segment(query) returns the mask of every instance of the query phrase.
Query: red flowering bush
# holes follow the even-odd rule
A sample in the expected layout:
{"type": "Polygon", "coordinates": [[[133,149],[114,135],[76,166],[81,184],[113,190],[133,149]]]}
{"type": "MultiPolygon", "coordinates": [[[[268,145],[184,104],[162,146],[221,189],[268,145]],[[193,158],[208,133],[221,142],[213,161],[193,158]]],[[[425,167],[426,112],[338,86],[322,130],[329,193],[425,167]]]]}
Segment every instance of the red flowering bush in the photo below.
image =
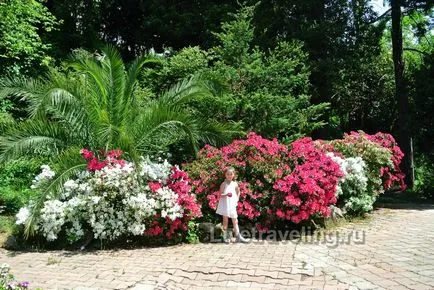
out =
{"type": "MultiPolygon", "coordinates": [[[[396,186],[399,186],[403,191],[406,187],[404,182],[405,174],[401,171],[400,166],[404,154],[399,147],[392,135],[385,133],[379,132],[374,135],[371,135],[364,133],[359,132],[359,134],[365,134],[369,140],[378,144],[384,148],[388,149],[391,154],[391,161],[393,162],[393,166],[385,166],[381,168],[380,173],[383,179],[384,190],[386,190],[396,186]]],[[[356,132],[350,132],[353,134],[357,134],[356,132]]]]}
{"type": "Polygon", "coordinates": [[[298,223],[302,221],[311,219],[314,215],[319,214],[326,217],[330,214],[329,205],[336,204],[336,187],[340,179],[343,175],[338,164],[334,161],[315,145],[311,138],[302,138],[292,143],[289,154],[294,165],[293,171],[288,175],[276,181],[273,187],[276,191],[273,195],[268,213],[279,219],[283,219],[298,223]]]}
{"type": "Polygon", "coordinates": [[[330,213],[327,206],[336,202],[335,192],[337,181],[341,174],[339,167],[322,151],[314,147],[312,140],[304,139],[294,143],[290,151],[276,140],[267,140],[254,133],[250,133],[245,140],[236,140],[231,144],[220,149],[208,146],[200,151],[197,160],[185,166],[193,180],[194,191],[203,205],[202,210],[206,213],[215,216],[215,211],[219,198],[219,187],[224,178],[223,170],[228,166],[232,166],[236,169],[240,191],[240,198],[237,209],[240,216],[248,219],[262,222],[268,224],[274,219],[285,219],[297,223],[304,220],[308,220],[317,214],[326,216],[330,213]]]}
{"type": "Polygon", "coordinates": [[[122,156],[122,151],[118,149],[113,150],[109,151],[100,150],[98,156],[91,151],[87,149],[81,149],[80,153],[84,159],[88,161],[87,171],[92,172],[98,171],[106,167],[112,167],[117,165],[124,166],[126,161],[118,158],[122,156]]]}
{"type": "Polygon", "coordinates": [[[264,230],[277,221],[289,221],[295,223],[306,221],[318,216],[328,216],[330,212],[330,205],[336,204],[338,197],[340,205],[345,205],[356,212],[371,210],[376,197],[385,190],[397,185],[403,186],[403,175],[399,167],[403,155],[392,136],[388,134],[380,133],[369,135],[362,132],[352,132],[340,140],[326,141],[320,140],[314,141],[310,138],[303,138],[293,142],[289,149],[275,140],[267,140],[253,133],[249,133],[246,140],[238,140],[220,149],[206,145],[199,153],[197,160],[184,166],[192,178],[193,189],[202,205],[202,210],[206,217],[218,218],[215,212],[219,198],[219,187],[224,178],[224,169],[229,166],[235,167],[240,190],[240,198],[237,209],[240,217],[261,222],[264,230]]]}
{"type": "Polygon", "coordinates": [[[236,140],[231,144],[219,149],[210,146],[206,146],[200,151],[196,160],[189,164],[185,165],[184,169],[189,173],[192,179],[193,189],[202,205],[202,210],[205,215],[215,216],[215,210],[217,206],[219,198],[219,189],[220,185],[224,180],[224,171],[226,167],[231,166],[236,169],[237,179],[240,189],[240,198],[237,210],[240,217],[244,217],[250,220],[254,220],[261,216],[265,215],[270,203],[274,190],[273,188],[275,181],[292,172],[289,165],[289,152],[286,146],[279,143],[276,139],[272,140],[267,140],[254,133],[250,133],[245,140],[236,140]]]}

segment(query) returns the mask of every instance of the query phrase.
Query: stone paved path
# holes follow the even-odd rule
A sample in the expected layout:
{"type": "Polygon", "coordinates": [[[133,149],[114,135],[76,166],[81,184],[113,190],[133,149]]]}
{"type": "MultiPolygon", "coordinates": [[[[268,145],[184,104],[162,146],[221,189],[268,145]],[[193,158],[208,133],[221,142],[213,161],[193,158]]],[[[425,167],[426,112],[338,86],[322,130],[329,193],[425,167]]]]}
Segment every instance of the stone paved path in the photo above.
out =
{"type": "Polygon", "coordinates": [[[340,227],[337,232],[326,235],[327,240],[320,239],[319,243],[304,241],[280,243],[254,242],[245,245],[235,244],[207,244],[115,251],[100,251],[87,253],[62,251],[39,253],[19,253],[0,250],[0,263],[5,262],[11,265],[13,271],[18,279],[31,281],[33,287],[39,286],[45,289],[220,289],[417,289],[434,289],[434,207],[414,209],[381,209],[375,212],[372,219],[364,223],[353,224],[340,227]]]}

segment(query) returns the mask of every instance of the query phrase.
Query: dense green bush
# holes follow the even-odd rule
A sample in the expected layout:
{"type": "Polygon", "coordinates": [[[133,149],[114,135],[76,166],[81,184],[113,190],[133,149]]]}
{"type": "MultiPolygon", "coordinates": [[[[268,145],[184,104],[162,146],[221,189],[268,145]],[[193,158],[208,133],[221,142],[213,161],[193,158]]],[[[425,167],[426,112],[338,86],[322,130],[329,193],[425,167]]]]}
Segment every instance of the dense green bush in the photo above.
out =
{"type": "Polygon", "coordinates": [[[244,7],[236,14],[232,15],[232,20],[223,23],[219,33],[214,33],[218,44],[207,51],[196,47],[186,48],[169,57],[160,58],[159,64],[146,69],[142,75],[141,83],[145,87],[150,87],[155,95],[180,79],[193,74],[199,73],[214,93],[214,97],[189,103],[190,108],[198,115],[210,117],[221,122],[233,122],[241,124],[245,131],[254,131],[267,138],[284,138],[288,142],[309,134],[314,130],[323,126],[321,115],[328,109],[328,104],[312,105],[310,101],[310,69],[308,65],[308,56],[302,43],[297,41],[285,42],[280,42],[273,48],[269,50],[261,50],[254,45],[254,28],[252,22],[254,7],[244,7]]]}
{"type": "Polygon", "coordinates": [[[188,47],[181,50],[172,56],[170,57],[164,57],[156,58],[156,64],[152,67],[145,68],[141,74],[140,78],[143,85],[150,88],[155,94],[159,95],[176,83],[185,78],[196,74],[208,66],[209,58],[209,54],[208,52],[197,47],[188,47]]]}
{"type": "Polygon", "coordinates": [[[380,171],[382,167],[392,166],[391,158],[391,154],[388,150],[377,145],[363,136],[347,136],[347,138],[332,141],[331,143],[335,150],[347,157],[362,157],[366,164],[366,173],[368,177],[368,182],[367,191],[374,195],[378,195],[384,192],[380,171]]]}
{"type": "Polygon", "coordinates": [[[34,191],[30,189],[31,184],[34,177],[40,170],[40,166],[45,163],[43,159],[35,158],[28,159],[24,158],[20,158],[6,162],[0,165],[0,206],[4,206],[5,213],[14,213],[18,211],[20,207],[24,206],[35,193],[34,191]]]}

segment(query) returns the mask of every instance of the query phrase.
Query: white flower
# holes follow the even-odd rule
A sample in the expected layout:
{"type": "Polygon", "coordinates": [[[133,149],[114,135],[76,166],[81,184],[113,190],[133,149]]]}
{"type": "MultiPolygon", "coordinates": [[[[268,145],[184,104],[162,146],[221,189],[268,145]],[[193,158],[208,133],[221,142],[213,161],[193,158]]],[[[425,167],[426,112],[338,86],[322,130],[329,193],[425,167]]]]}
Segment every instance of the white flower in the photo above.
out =
{"type": "Polygon", "coordinates": [[[147,158],[142,159],[144,160],[140,163],[140,170],[141,168],[140,176],[141,176],[147,181],[157,181],[162,182],[164,183],[168,177],[170,173],[172,166],[167,160],[165,160],[161,163],[155,163],[150,161],[148,156],[147,158]]]}
{"type": "Polygon", "coordinates": [[[16,219],[16,224],[20,225],[21,224],[25,224],[25,223],[29,217],[30,216],[30,212],[28,207],[22,207],[16,215],[17,221],[16,219]]]}
{"type": "Polygon", "coordinates": [[[368,182],[368,178],[365,171],[366,165],[365,161],[360,157],[350,157],[344,159],[334,155],[333,153],[327,153],[327,155],[333,159],[336,163],[338,163],[344,175],[339,181],[337,187],[336,196],[340,196],[345,195],[345,202],[344,209],[356,212],[364,212],[372,210],[372,206],[375,199],[367,192],[368,182]]]}
{"type": "Polygon", "coordinates": [[[76,181],[72,180],[67,180],[64,184],[65,191],[66,190],[70,190],[78,188],[78,183],[77,185],[76,181]]]}
{"type": "Polygon", "coordinates": [[[51,170],[51,168],[47,165],[42,165],[41,168],[41,173],[36,176],[32,182],[31,188],[34,189],[39,188],[41,184],[51,179],[55,176],[55,172],[51,170]]]}
{"type": "Polygon", "coordinates": [[[102,197],[96,196],[92,196],[91,199],[94,204],[98,204],[101,198],[102,197]]]}

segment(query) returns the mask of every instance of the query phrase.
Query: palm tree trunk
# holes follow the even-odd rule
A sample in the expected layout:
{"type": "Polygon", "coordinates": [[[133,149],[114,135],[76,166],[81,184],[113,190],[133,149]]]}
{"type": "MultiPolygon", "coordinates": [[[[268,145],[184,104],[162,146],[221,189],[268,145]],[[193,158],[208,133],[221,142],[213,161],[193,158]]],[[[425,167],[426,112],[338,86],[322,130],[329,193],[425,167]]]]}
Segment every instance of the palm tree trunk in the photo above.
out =
{"type": "Polygon", "coordinates": [[[395,80],[395,97],[398,107],[398,142],[405,155],[402,162],[402,169],[406,176],[406,183],[409,188],[413,187],[412,167],[411,144],[410,129],[409,104],[404,75],[403,43],[402,36],[402,23],[401,0],[391,0],[392,18],[392,38],[393,56],[395,80]]]}

